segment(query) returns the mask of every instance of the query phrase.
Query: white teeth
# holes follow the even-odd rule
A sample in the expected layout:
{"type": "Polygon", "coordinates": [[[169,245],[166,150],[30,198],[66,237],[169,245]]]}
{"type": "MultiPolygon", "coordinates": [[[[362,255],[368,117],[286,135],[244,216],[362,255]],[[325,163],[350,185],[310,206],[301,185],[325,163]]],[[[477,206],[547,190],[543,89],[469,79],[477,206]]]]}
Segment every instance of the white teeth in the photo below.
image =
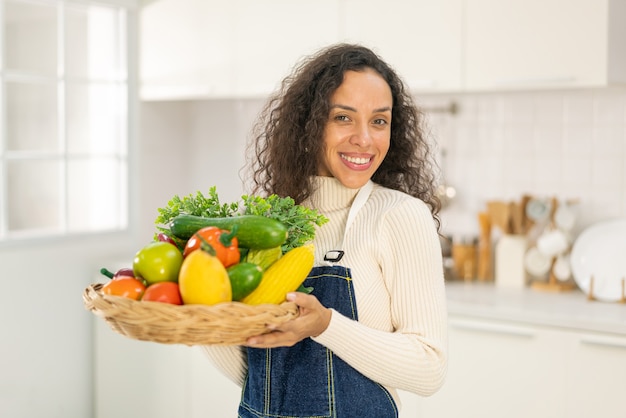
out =
{"type": "Polygon", "coordinates": [[[354,164],[365,164],[369,162],[371,160],[368,158],[359,158],[351,157],[341,154],[341,157],[347,161],[354,164]]]}

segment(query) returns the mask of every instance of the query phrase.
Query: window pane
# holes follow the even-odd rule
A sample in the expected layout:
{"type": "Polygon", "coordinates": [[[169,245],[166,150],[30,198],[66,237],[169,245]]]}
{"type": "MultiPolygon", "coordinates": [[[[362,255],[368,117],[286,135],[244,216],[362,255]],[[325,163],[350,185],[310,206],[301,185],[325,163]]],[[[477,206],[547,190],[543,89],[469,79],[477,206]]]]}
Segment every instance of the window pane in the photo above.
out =
{"type": "Polygon", "coordinates": [[[70,231],[100,230],[121,228],[126,225],[126,171],[120,169],[125,165],[116,159],[89,159],[68,162],[68,227],[70,231]]]}
{"type": "Polygon", "coordinates": [[[57,10],[55,6],[50,4],[6,1],[5,6],[5,25],[6,69],[55,75],[57,71],[57,10]]]}
{"type": "Polygon", "coordinates": [[[99,6],[77,7],[68,6],[65,13],[66,33],[65,39],[66,51],[66,71],[69,76],[75,76],[91,78],[112,79],[119,79],[121,73],[119,25],[119,15],[115,9],[99,6]]]}
{"type": "Polygon", "coordinates": [[[60,230],[60,223],[62,206],[61,191],[62,166],[60,162],[35,160],[25,161],[8,161],[8,193],[7,197],[8,209],[8,232],[31,230],[60,230]]]}
{"type": "Polygon", "coordinates": [[[83,153],[103,153],[126,154],[126,137],[123,124],[126,109],[124,97],[125,87],[114,85],[82,84],[68,85],[66,97],[67,103],[67,141],[68,153],[72,154],[83,153]]]}
{"type": "Polygon", "coordinates": [[[59,146],[57,130],[57,92],[56,85],[15,83],[6,83],[7,116],[6,120],[7,150],[36,151],[59,151],[59,146]]]}

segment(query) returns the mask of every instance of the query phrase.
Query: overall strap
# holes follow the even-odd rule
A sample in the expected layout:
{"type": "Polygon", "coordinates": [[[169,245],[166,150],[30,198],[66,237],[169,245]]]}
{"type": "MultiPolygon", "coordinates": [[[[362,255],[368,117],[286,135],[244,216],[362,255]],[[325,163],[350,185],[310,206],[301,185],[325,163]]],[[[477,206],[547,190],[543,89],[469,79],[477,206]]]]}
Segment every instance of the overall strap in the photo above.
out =
{"type": "Polygon", "coordinates": [[[370,179],[359,191],[355,197],[351,206],[346,223],[342,240],[338,244],[335,250],[331,250],[326,253],[324,257],[324,261],[331,265],[340,261],[344,254],[343,245],[346,239],[349,228],[352,224],[357,214],[367,201],[374,187],[374,184],[370,179]]]}

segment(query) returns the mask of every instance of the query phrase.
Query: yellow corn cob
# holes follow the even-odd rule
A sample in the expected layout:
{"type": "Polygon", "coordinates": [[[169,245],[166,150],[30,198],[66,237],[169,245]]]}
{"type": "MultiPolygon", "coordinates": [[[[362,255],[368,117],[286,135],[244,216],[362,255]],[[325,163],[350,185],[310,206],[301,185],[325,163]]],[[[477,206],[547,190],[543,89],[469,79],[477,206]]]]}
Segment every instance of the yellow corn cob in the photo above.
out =
{"type": "Polygon", "coordinates": [[[274,304],[279,304],[285,301],[286,294],[296,290],[302,284],[313,267],[314,261],[314,246],[310,244],[304,246],[295,248],[289,251],[276,261],[264,272],[263,277],[258,287],[241,301],[245,304],[256,305],[267,303],[274,304]]]}

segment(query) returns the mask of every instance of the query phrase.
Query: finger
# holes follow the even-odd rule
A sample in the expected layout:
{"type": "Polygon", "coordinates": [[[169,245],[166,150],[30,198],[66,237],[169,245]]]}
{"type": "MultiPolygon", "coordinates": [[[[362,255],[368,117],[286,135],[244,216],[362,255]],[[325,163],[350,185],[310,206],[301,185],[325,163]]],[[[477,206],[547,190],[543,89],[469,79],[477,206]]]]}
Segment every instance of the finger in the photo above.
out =
{"type": "Polygon", "coordinates": [[[250,347],[259,348],[272,348],[284,346],[290,346],[294,345],[297,341],[291,333],[287,333],[279,331],[276,331],[265,334],[251,337],[246,341],[246,345],[250,347]]]}
{"type": "Polygon", "coordinates": [[[302,292],[291,292],[287,294],[287,300],[296,303],[299,307],[311,309],[317,306],[318,302],[316,297],[302,292]]]}

